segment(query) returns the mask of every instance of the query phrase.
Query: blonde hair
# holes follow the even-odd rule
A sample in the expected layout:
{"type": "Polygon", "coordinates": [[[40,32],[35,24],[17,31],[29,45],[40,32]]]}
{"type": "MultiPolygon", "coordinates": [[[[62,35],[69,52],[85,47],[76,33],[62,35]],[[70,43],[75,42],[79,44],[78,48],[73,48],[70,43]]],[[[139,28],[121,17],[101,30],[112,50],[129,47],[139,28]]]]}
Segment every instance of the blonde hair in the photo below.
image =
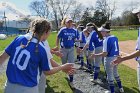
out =
{"type": "Polygon", "coordinates": [[[68,19],[68,17],[64,17],[62,21],[61,22],[61,27],[65,27],[66,19],[68,19]]]}
{"type": "Polygon", "coordinates": [[[27,43],[27,45],[22,45],[22,42],[21,45],[23,48],[28,46],[31,41],[33,38],[36,33],[38,37],[37,36],[38,41],[36,45],[36,51],[34,52],[38,52],[38,46],[42,35],[45,33],[49,32],[51,29],[51,25],[46,19],[42,18],[38,18],[34,20],[33,20],[30,25],[30,29],[33,33],[31,38],[27,43]]]}

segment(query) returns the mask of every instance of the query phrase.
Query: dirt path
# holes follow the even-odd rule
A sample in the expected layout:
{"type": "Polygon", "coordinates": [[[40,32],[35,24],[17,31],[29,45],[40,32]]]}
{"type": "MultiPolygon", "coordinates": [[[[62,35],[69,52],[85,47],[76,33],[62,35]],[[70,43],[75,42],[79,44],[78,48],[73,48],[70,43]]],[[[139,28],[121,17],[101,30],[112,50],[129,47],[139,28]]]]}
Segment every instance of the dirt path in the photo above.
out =
{"type": "MultiPolygon", "coordinates": [[[[136,44],[136,40],[129,40],[127,41],[123,41],[119,42],[120,50],[122,53],[120,54],[125,55],[126,55],[133,52],[134,51],[135,51],[136,44]]],[[[137,68],[137,61],[136,63],[135,59],[132,59],[125,61],[121,64],[123,64],[131,68],[136,70],[137,68]]]]}

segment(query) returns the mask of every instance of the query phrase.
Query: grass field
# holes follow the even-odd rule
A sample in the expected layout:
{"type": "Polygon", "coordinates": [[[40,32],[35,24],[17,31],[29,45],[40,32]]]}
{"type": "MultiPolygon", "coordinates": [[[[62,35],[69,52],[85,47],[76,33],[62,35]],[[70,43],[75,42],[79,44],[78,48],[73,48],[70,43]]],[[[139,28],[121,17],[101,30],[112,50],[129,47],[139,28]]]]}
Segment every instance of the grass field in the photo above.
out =
{"type": "Polygon", "coordinates": [[[113,31],[110,33],[118,37],[119,41],[133,40],[136,40],[138,35],[138,31],[134,30],[128,30],[130,31],[123,30],[119,31],[113,31]]]}
{"type": "MultiPolygon", "coordinates": [[[[47,92],[45,93],[73,93],[68,84],[66,78],[65,80],[66,74],[62,72],[59,72],[59,73],[49,76],[47,76],[47,84],[48,82],[47,92]]],[[[123,65],[119,65],[119,71],[121,78],[125,91],[125,93],[139,93],[138,90],[137,79],[136,75],[136,71],[123,65]]],[[[136,40],[137,36],[137,31],[112,31],[111,33],[115,35],[119,38],[120,41],[125,40],[136,40]]],[[[0,54],[4,49],[14,38],[15,37],[11,37],[5,40],[0,40],[0,54]]],[[[57,33],[52,33],[48,39],[50,46],[53,47],[55,46],[56,34],[57,33]]],[[[4,75],[0,75],[0,93],[3,93],[1,88],[2,88],[6,79],[5,74],[4,75]]],[[[54,59],[59,63],[60,63],[60,58],[59,58],[55,56],[54,55],[54,59]]],[[[101,72],[104,72],[103,67],[101,68],[101,72]]]]}

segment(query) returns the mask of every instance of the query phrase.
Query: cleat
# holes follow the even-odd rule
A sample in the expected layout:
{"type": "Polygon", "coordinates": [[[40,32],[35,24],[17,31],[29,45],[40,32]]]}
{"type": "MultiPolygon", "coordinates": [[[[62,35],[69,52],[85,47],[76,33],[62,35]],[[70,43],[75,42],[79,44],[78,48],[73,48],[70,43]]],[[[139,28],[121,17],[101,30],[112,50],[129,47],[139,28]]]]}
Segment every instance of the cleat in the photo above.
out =
{"type": "Polygon", "coordinates": [[[107,91],[104,92],[106,93],[111,93],[111,92],[107,90],[107,91]]]}
{"type": "Polygon", "coordinates": [[[70,82],[69,84],[72,89],[74,89],[75,88],[73,82],[70,82]]]}
{"type": "Polygon", "coordinates": [[[90,81],[96,84],[98,83],[96,78],[96,80],[95,80],[91,78],[90,81]]]}
{"type": "Polygon", "coordinates": [[[122,88],[119,89],[120,93],[124,93],[124,89],[122,88]]]}
{"type": "Polygon", "coordinates": [[[81,65],[79,69],[84,70],[84,67],[82,66],[81,65]]]}

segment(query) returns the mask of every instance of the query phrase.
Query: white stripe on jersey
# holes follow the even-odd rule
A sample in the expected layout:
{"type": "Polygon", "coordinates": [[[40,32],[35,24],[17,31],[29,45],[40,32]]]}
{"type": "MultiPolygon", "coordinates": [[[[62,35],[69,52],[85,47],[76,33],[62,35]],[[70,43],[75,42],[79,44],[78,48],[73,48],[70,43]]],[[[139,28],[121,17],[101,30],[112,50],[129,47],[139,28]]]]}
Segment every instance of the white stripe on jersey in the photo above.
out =
{"type": "Polygon", "coordinates": [[[138,33],[139,34],[137,40],[136,49],[139,50],[140,50],[140,27],[138,33]]]}
{"type": "Polygon", "coordinates": [[[107,42],[110,37],[114,37],[114,35],[113,35],[106,37],[103,41],[103,52],[107,52],[107,42]]]}
{"type": "MultiPolygon", "coordinates": [[[[50,60],[51,59],[53,58],[52,54],[50,53],[50,49],[49,45],[47,41],[42,42],[44,43],[44,46],[41,41],[39,44],[46,50],[46,52],[48,60],[49,68],[52,69],[52,66],[50,60]]],[[[28,41],[32,36],[32,33],[27,33],[25,36],[28,41]]],[[[37,43],[37,40],[33,38],[31,41],[32,42],[37,43]]]]}
{"type": "Polygon", "coordinates": [[[39,68],[38,66],[38,71],[37,78],[37,82],[39,85],[40,76],[41,72],[40,74],[39,68]]]}
{"type": "Polygon", "coordinates": [[[45,50],[45,51],[47,55],[48,60],[49,68],[52,69],[52,66],[50,60],[51,58],[50,57],[52,56],[48,55],[48,51],[49,53],[50,51],[49,52],[46,46],[41,43],[39,43],[45,50]]]}
{"type": "MultiPolygon", "coordinates": [[[[140,28],[139,26],[138,35],[136,47],[136,50],[140,50],[140,28]]],[[[137,57],[136,59],[137,61],[140,60],[140,57],[137,57]]]]}
{"type": "Polygon", "coordinates": [[[86,40],[86,44],[89,44],[90,40],[92,36],[92,34],[96,31],[92,31],[89,35],[86,40]]]}

